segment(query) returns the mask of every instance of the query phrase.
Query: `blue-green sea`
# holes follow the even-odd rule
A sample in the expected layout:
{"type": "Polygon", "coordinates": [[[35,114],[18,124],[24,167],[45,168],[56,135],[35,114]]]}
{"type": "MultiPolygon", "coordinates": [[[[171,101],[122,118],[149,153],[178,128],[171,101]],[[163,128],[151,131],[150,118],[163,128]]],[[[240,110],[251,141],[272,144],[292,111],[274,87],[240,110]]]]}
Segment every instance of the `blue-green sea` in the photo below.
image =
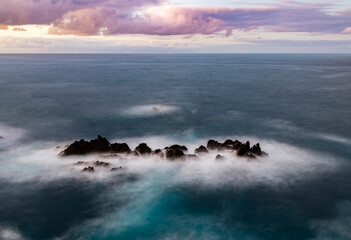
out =
{"type": "Polygon", "coordinates": [[[191,240],[344,240],[351,239],[351,55],[299,54],[120,54],[30,55],[0,55],[0,239],[11,240],[131,240],[138,239],[191,240]],[[58,155],[66,145],[80,139],[95,139],[99,134],[114,142],[127,142],[131,149],[144,142],[154,149],[177,144],[187,145],[190,153],[210,139],[222,141],[229,139],[258,143],[270,155],[251,162],[226,151],[224,161],[215,161],[216,152],[200,156],[199,160],[169,161],[150,156],[138,158],[109,157],[98,155],[65,158],[58,155]],[[115,172],[99,168],[93,173],[82,173],[77,161],[94,161],[98,159],[111,162],[116,167],[122,166],[123,170],[115,172]]]}

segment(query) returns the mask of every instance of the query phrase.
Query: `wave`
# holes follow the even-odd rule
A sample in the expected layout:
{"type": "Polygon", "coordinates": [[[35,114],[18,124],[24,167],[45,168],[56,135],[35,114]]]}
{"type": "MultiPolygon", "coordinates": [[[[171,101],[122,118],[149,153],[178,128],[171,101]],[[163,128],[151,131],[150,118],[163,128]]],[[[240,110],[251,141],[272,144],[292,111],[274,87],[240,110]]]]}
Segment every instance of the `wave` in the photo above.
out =
{"type": "Polygon", "coordinates": [[[179,107],[175,106],[166,105],[158,104],[148,104],[150,105],[145,105],[135,106],[130,108],[123,111],[122,114],[126,116],[137,117],[150,117],[160,115],[165,115],[169,114],[174,113],[181,110],[179,107]]]}
{"type": "Polygon", "coordinates": [[[302,128],[300,128],[293,124],[292,122],[284,120],[276,119],[277,120],[272,120],[267,123],[266,124],[266,125],[282,130],[294,132],[298,132],[300,134],[299,135],[318,139],[323,140],[339,143],[349,145],[351,145],[351,139],[340,136],[333,134],[322,132],[315,132],[306,130],[302,128]]]}

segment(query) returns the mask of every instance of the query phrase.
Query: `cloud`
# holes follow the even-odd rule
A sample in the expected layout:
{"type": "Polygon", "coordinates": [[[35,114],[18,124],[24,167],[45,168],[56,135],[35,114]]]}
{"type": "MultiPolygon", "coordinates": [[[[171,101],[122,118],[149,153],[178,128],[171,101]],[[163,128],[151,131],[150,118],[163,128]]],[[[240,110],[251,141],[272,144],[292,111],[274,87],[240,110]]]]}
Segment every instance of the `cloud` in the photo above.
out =
{"type": "Polygon", "coordinates": [[[6,25],[0,25],[0,30],[8,30],[8,26],[6,25]]]}
{"type": "Polygon", "coordinates": [[[351,34],[351,27],[347,27],[349,28],[345,28],[342,33],[343,34],[351,34]]]}
{"type": "Polygon", "coordinates": [[[282,32],[316,32],[339,33],[349,21],[348,17],[337,15],[329,15],[325,13],[317,7],[309,8],[298,7],[290,8],[251,8],[245,9],[223,8],[203,8],[189,7],[167,6],[156,6],[145,9],[141,14],[133,15],[105,8],[91,9],[84,9],[75,11],[71,11],[55,21],[52,28],[50,29],[50,33],[57,34],[67,34],[88,35],[105,34],[103,35],[116,34],[140,34],[163,35],[210,34],[225,30],[228,37],[232,29],[238,29],[247,31],[255,29],[262,28],[267,31],[282,32]]]}
{"type": "Polygon", "coordinates": [[[321,4],[283,4],[261,8],[195,7],[171,5],[161,0],[86,0],[15,0],[2,0],[5,2],[0,10],[0,24],[13,25],[38,24],[52,25],[48,33],[64,35],[70,34],[75,35],[104,35],[127,34],[169,35],[211,34],[216,32],[225,31],[225,36],[230,36],[232,29],[237,29],[247,31],[258,29],[275,32],[302,32],[325,33],[339,33],[347,30],[351,16],[351,12],[347,11],[330,14],[326,11],[329,5],[321,4]]]}

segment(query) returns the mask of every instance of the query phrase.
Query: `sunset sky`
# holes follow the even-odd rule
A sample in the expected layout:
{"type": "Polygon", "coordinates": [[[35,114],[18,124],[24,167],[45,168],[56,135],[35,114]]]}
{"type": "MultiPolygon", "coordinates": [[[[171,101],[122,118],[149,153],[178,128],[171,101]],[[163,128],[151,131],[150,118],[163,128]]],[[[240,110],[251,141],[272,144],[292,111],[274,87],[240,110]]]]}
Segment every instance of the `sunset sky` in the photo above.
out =
{"type": "Polygon", "coordinates": [[[167,1],[159,0],[0,0],[0,53],[291,53],[351,53],[351,0],[311,0],[305,1],[283,0],[258,0],[254,1],[234,0],[220,0],[216,1],[202,0],[171,0],[167,1]]]}

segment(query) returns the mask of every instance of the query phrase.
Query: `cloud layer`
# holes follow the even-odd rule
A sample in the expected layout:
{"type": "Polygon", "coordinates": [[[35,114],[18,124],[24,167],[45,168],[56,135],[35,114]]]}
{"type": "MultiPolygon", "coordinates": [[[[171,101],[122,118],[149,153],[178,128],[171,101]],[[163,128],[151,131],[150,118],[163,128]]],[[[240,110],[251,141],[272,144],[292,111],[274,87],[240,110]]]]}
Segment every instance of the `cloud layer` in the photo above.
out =
{"type": "Polygon", "coordinates": [[[97,35],[130,34],[164,35],[209,34],[221,31],[226,31],[226,37],[231,34],[232,29],[238,29],[247,31],[260,28],[266,31],[281,32],[345,33],[349,33],[348,28],[351,21],[351,11],[327,13],[328,5],[305,5],[301,4],[279,5],[262,8],[205,8],[171,5],[161,0],[50,0],[4,0],[0,12],[0,25],[15,25],[38,24],[52,25],[49,31],[52,34],[97,35]]]}

